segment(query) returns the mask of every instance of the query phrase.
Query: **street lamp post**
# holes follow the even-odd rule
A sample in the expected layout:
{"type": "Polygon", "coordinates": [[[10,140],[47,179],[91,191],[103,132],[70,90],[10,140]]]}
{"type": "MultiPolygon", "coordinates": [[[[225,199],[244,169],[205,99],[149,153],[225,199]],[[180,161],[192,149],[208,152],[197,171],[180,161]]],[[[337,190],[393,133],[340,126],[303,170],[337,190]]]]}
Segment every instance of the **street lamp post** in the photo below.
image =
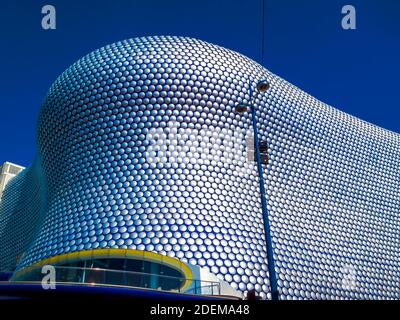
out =
{"type": "Polygon", "coordinates": [[[271,291],[271,296],[272,300],[279,300],[276,275],[273,253],[272,240],[270,230],[269,215],[266,198],[264,181],[259,142],[258,130],[257,126],[256,115],[254,104],[255,99],[258,93],[265,93],[269,88],[270,86],[267,80],[262,80],[257,83],[257,92],[253,97],[253,91],[250,82],[249,86],[250,104],[245,104],[241,103],[235,106],[235,111],[242,114],[250,109],[252,117],[252,122],[254,138],[256,158],[260,183],[260,191],[262,210],[267,251],[267,257],[271,291]]]}

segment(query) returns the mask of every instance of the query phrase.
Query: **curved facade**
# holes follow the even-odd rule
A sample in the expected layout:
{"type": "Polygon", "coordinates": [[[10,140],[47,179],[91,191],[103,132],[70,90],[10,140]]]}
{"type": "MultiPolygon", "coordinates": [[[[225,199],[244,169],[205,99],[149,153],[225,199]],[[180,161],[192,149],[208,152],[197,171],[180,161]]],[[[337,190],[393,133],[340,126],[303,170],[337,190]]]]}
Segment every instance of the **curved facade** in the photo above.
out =
{"type": "MultiPolygon", "coordinates": [[[[21,253],[16,272],[48,258],[81,251],[107,248],[149,251],[172,257],[210,272],[242,292],[255,288],[264,298],[271,297],[256,163],[248,160],[246,145],[252,128],[250,114],[236,114],[233,107],[240,102],[249,102],[248,86],[266,78],[272,86],[267,92],[256,97],[255,102],[260,139],[268,143],[270,161],[263,167],[280,299],[376,299],[400,298],[400,248],[399,244],[400,214],[400,136],[362,121],[326,105],[238,53],[194,39],[174,37],[149,37],[122,41],[94,51],[68,68],[50,88],[39,117],[37,140],[39,154],[37,163],[20,176],[6,190],[2,204],[12,197],[12,189],[32,188],[40,190],[33,204],[23,212],[11,205],[0,208],[1,263],[8,269],[21,253]],[[25,219],[11,225],[14,231],[37,226],[27,238],[23,232],[12,233],[4,220],[23,213],[25,219]]],[[[28,192],[27,201],[34,196],[28,192]]]]}

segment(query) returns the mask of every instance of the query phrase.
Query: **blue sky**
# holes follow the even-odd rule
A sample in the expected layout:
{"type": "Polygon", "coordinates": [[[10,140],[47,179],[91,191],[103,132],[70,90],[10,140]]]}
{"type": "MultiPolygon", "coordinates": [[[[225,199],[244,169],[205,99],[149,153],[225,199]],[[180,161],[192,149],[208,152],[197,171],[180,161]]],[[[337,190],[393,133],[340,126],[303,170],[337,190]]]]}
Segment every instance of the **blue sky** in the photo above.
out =
{"type": "MultiPolygon", "coordinates": [[[[133,37],[151,35],[175,35],[195,37],[238,51],[261,63],[262,15],[262,0],[235,1],[231,0],[208,0],[194,1],[162,0],[130,1],[124,0],[102,1],[37,1],[17,0],[0,3],[0,31],[1,35],[0,56],[0,162],[9,161],[28,166],[35,157],[35,135],[36,121],[41,104],[50,85],[64,69],[84,55],[97,48],[116,41],[133,37]],[[52,31],[41,29],[41,7],[46,4],[55,5],[57,12],[57,29],[52,31]]],[[[400,55],[400,1],[392,0],[345,1],[331,0],[265,0],[264,20],[265,28],[264,65],[272,71],[321,100],[346,112],[393,131],[400,132],[400,106],[399,93],[400,55]],[[341,26],[341,7],[347,4],[355,5],[357,15],[357,30],[343,30],[341,26]]]]}

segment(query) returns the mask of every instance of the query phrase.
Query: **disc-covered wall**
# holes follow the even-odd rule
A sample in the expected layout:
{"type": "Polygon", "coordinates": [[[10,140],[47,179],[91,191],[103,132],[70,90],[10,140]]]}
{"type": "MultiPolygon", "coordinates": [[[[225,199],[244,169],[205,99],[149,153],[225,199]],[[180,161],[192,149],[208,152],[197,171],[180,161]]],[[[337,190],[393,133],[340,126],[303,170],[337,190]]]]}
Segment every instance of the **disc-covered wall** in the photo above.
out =
{"type": "Polygon", "coordinates": [[[194,39],[175,37],[149,37],[122,41],[94,51],[71,66],[52,85],[41,111],[38,128],[38,141],[43,179],[46,184],[46,213],[37,236],[19,265],[20,269],[49,257],[82,250],[101,248],[121,248],[154,251],[205,268],[241,291],[254,289],[264,297],[270,296],[263,223],[256,163],[247,160],[246,143],[252,125],[250,113],[235,114],[236,103],[249,103],[248,88],[263,78],[270,82],[270,90],[257,96],[255,103],[260,140],[268,144],[268,164],[263,163],[280,297],[284,299],[393,298],[400,298],[399,282],[400,252],[398,243],[400,195],[400,138],[397,134],[381,129],[327,106],[238,53],[194,39]],[[181,138],[171,141],[171,134],[181,138]]]}

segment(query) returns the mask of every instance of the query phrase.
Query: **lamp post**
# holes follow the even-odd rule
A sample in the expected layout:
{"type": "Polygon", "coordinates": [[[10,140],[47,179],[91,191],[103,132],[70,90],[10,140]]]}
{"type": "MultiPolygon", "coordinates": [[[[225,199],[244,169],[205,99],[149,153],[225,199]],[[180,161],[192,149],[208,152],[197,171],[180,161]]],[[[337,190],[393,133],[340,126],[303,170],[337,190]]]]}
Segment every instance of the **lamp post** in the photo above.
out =
{"type": "Polygon", "coordinates": [[[274,259],[273,258],[273,253],[272,240],[270,232],[269,214],[267,206],[263,173],[260,151],[256,114],[254,103],[255,99],[259,93],[265,93],[269,89],[270,85],[265,79],[258,82],[256,87],[257,91],[254,96],[250,82],[249,86],[250,104],[246,104],[240,103],[235,106],[235,111],[242,114],[250,109],[252,120],[256,156],[260,185],[260,192],[263,218],[267,253],[268,268],[269,274],[272,300],[278,300],[279,298],[278,294],[277,283],[274,259]]]}

